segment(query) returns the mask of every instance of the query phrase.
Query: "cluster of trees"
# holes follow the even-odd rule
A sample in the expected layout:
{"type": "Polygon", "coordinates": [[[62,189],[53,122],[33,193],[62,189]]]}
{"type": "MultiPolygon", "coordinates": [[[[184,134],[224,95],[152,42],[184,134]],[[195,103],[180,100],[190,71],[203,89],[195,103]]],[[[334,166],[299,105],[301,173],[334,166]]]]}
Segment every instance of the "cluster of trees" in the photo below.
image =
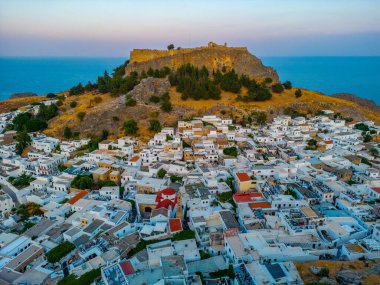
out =
{"type": "Polygon", "coordinates": [[[268,78],[261,83],[259,83],[255,80],[254,79],[250,79],[246,76],[242,75],[240,79],[243,86],[247,88],[248,90],[247,95],[243,96],[238,96],[238,100],[245,101],[243,102],[258,101],[263,101],[270,100],[272,96],[272,94],[266,84],[270,84],[272,82],[272,78],[268,78]]]}
{"type": "Polygon", "coordinates": [[[205,99],[212,99],[219,100],[220,98],[221,90],[214,81],[209,78],[209,73],[206,67],[203,67],[200,69],[190,64],[185,64],[180,67],[169,75],[169,80],[172,86],[176,86],[176,91],[182,93],[181,99],[185,100],[191,98],[196,100],[205,99]]]}
{"type": "Polygon", "coordinates": [[[31,182],[35,180],[36,179],[31,176],[27,176],[26,174],[22,174],[22,175],[16,178],[15,177],[11,177],[9,180],[12,185],[19,189],[29,186],[31,182]]]}
{"type": "Polygon", "coordinates": [[[85,189],[89,189],[94,186],[94,182],[91,176],[85,175],[77,175],[73,180],[71,184],[71,187],[83,190],[85,189]]]}
{"type": "Polygon", "coordinates": [[[30,217],[37,215],[42,217],[43,213],[40,208],[40,205],[37,204],[33,202],[29,202],[27,203],[21,204],[17,209],[17,214],[21,218],[22,222],[30,217]]]}
{"type": "Polygon", "coordinates": [[[109,180],[101,181],[97,182],[99,183],[95,183],[91,175],[77,175],[73,180],[71,184],[71,187],[83,190],[88,189],[90,189],[94,187],[100,187],[98,188],[109,186],[116,186],[115,182],[109,180]]]}
{"type": "Polygon", "coordinates": [[[313,139],[309,139],[307,142],[307,146],[304,148],[307,150],[316,150],[318,148],[318,144],[317,140],[313,139]]]}
{"type": "Polygon", "coordinates": [[[119,67],[115,69],[112,77],[110,77],[106,71],[105,71],[103,76],[99,76],[97,82],[98,89],[100,93],[111,93],[111,95],[116,96],[121,94],[125,94],[132,90],[139,82],[139,80],[137,72],[132,72],[127,76],[123,77],[124,75],[124,68],[122,69],[119,67]]]}
{"type": "MultiPolygon", "coordinates": [[[[73,132],[70,127],[66,126],[65,126],[63,135],[66,139],[70,139],[75,138],[73,139],[78,139],[80,134],[78,131],[75,131],[73,132]]],[[[77,114],[78,119],[82,121],[83,120],[85,116],[85,112],[81,112],[77,114]]]]}
{"type": "Polygon", "coordinates": [[[238,154],[237,148],[235,147],[227,147],[229,148],[225,148],[223,151],[224,156],[225,155],[232,156],[236,157],[238,154]]]}
{"type": "Polygon", "coordinates": [[[16,153],[20,155],[27,146],[31,144],[31,139],[28,133],[33,132],[40,131],[48,127],[47,121],[54,117],[58,114],[58,109],[57,105],[53,104],[47,106],[43,104],[39,104],[39,112],[34,116],[28,112],[19,114],[14,118],[12,123],[7,128],[8,130],[12,129],[17,131],[16,140],[16,153]]]}
{"type": "Polygon", "coordinates": [[[44,130],[47,126],[47,121],[54,117],[58,114],[58,107],[54,104],[47,106],[41,103],[39,107],[39,112],[34,116],[28,112],[17,115],[13,120],[12,124],[7,128],[15,130],[19,132],[24,130],[28,132],[34,132],[44,130]]]}
{"type": "Polygon", "coordinates": [[[141,73],[140,76],[141,80],[142,79],[149,77],[161,78],[165,78],[167,76],[171,73],[171,69],[168,67],[166,66],[160,69],[155,69],[155,70],[150,67],[146,73],[144,69],[141,73]]]}
{"type": "MultiPolygon", "coordinates": [[[[96,90],[96,89],[101,93],[110,93],[115,96],[122,94],[125,94],[132,90],[139,82],[139,77],[137,72],[132,72],[127,76],[124,77],[125,72],[125,68],[130,61],[126,61],[126,62],[119,66],[114,69],[112,76],[110,76],[106,70],[103,75],[98,77],[96,83],[88,82],[84,87],[81,82],[77,85],[71,88],[69,94],[72,95],[79,95],[89,91],[96,90]]],[[[161,70],[157,72],[160,77],[163,71],[161,70]]],[[[156,74],[153,70],[154,76],[156,74]]],[[[166,68],[165,72],[167,72],[166,68]]]]}
{"type": "MultiPolygon", "coordinates": [[[[218,70],[217,71],[213,73],[214,78],[214,82],[219,85],[221,89],[225,91],[229,91],[235,93],[239,93],[242,85],[239,76],[235,71],[233,68],[231,71],[225,72],[223,73],[218,70]]],[[[249,78],[245,76],[243,79],[244,80],[248,79],[249,81],[249,78]]]]}

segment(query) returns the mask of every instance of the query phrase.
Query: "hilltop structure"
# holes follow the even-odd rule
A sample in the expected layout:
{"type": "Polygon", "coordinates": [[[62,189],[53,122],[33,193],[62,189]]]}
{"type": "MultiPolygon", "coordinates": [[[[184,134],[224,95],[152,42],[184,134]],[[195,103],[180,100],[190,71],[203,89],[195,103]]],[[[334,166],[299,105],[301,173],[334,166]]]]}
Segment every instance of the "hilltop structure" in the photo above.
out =
{"type": "Polygon", "coordinates": [[[210,41],[207,47],[187,48],[180,48],[169,50],[133,49],[130,54],[130,62],[126,68],[127,75],[134,71],[140,72],[145,71],[151,68],[155,70],[165,67],[176,69],[182,65],[189,63],[195,66],[200,67],[205,66],[210,72],[218,70],[229,70],[233,69],[239,74],[245,74],[256,79],[263,79],[267,77],[271,77],[275,83],[279,81],[277,72],[271,67],[264,66],[260,59],[251,54],[246,47],[227,47],[227,44],[222,45],[218,45],[210,41]]]}

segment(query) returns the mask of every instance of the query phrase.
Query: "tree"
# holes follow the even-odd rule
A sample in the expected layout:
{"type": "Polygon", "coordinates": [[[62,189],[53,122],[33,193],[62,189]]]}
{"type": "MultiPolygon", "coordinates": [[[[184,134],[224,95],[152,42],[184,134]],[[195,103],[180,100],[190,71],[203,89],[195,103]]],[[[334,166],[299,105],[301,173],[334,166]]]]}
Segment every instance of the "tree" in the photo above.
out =
{"type": "Polygon", "coordinates": [[[264,112],[254,112],[253,115],[257,125],[262,125],[266,123],[267,118],[267,114],[264,112]]]}
{"type": "Polygon", "coordinates": [[[133,119],[126,121],[124,124],[124,129],[126,134],[128,135],[132,135],[137,133],[138,129],[137,122],[134,120],[133,119]]]}
{"type": "Polygon", "coordinates": [[[295,92],[295,96],[296,98],[300,98],[302,95],[302,90],[301,89],[297,89],[295,92]]]}
{"type": "Polygon", "coordinates": [[[16,139],[17,144],[16,145],[16,154],[21,155],[25,148],[30,145],[32,140],[31,139],[27,132],[27,131],[23,130],[25,131],[21,131],[17,134],[16,139]]]}
{"type": "Polygon", "coordinates": [[[355,129],[356,129],[360,130],[364,132],[368,132],[369,131],[369,127],[365,124],[363,123],[359,123],[355,125],[355,129]]]}
{"type": "Polygon", "coordinates": [[[94,184],[93,180],[90,176],[84,175],[77,175],[73,180],[71,184],[71,187],[83,190],[86,189],[90,189],[94,184]]]}
{"type": "Polygon", "coordinates": [[[288,90],[292,88],[292,83],[290,81],[286,81],[283,83],[283,87],[288,90]]]}
{"type": "Polygon", "coordinates": [[[161,105],[161,110],[168,113],[172,111],[172,106],[171,102],[167,100],[167,101],[162,102],[161,105]]]}
{"type": "Polygon", "coordinates": [[[40,205],[37,204],[33,202],[26,202],[28,203],[21,204],[17,209],[17,213],[20,217],[22,221],[24,221],[28,219],[29,217],[37,215],[39,216],[43,215],[43,213],[40,208],[40,205]]]}
{"type": "Polygon", "coordinates": [[[173,50],[175,48],[174,44],[169,44],[167,47],[168,50],[173,50]]]}
{"type": "Polygon", "coordinates": [[[377,148],[371,148],[370,151],[371,154],[376,157],[379,156],[379,152],[377,148]]]}
{"type": "Polygon", "coordinates": [[[77,115],[78,119],[82,122],[84,118],[86,115],[86,113],[84,112],[79,112],[77,115]]]}
{"type": "Polygon", "coordinates": [[[159,103],[160,101],[160,97],[153,95],[149,98],[149,100],[150,102],[155,103],[159,103]]]}
{"type": "Polygon", "coordinates": [[[272,87],[272,91],[279,94],[283,92],[284,89],[282,84],[278,83],[274,84],[272,87]]]}
{"type": "Polygon", "coordinates": [[[371,136],[367,134],[366,133],[363,137],[363,142],[367,143],[368,142],[372,141],[372,136],[371,136]]]}
{"type": "Polygon", "coordinates": [[[71,108],[75,108],[77,106],[77,102],[76,101],[72,101],[71,103],[70,101],[70,106],[71,108]]]}
{"type": "Polygon", "coordinates": [[[235,158],[238,154],[237,148],[235,147],[228,147],[230,148],[226,148],[223,150],[223,154],[230,156],[235,156],[235,158]]]}
{"type": "Polygon", "coordinates": [[[273,81],[273,79],[269,77],[266,77],[264,80],[264,84],[271,84],[273,81]]]}
{"type": "Polygon", "coordinates": [[[152,131],[159,132],[161,131],[161,125],[159,121],[157,120],[150,120],[150,128],[148,128],[152,131]]]}
{"type": "Polygon", "coordinates": [[[53,93],[49,93],[45,96],[50,99],[55,97],[57,96],[53,93]]]}
{"type": "Polygon", "coordinates": [[[67,125],[64,129],[64,136],[66,139],[70,139],[72,136],[72,132],[71,130],[67,125]]]}
{"type": "Polygon", "coordinates": [[[166,175],[167,171],[165,169],[161,168],[157,173],[157,176],[162,179],[166,175]]]}
{"type": "Polygon", "coordinates": [[[85,90],[82,84],[80,82],[78,85],[71,88],[69,92],[69,95],[78,95],[83,94],[85,90]]]}
{"type": "Polygon", "coordinates": [[[47,260],[51,263],[54,263],[60,261],[60,259],[69,253],[75,248],[74,244],[68,241],[66,241],[62,243],[53,248],[48,252],[47,251],[46,256],[47,260]]]}

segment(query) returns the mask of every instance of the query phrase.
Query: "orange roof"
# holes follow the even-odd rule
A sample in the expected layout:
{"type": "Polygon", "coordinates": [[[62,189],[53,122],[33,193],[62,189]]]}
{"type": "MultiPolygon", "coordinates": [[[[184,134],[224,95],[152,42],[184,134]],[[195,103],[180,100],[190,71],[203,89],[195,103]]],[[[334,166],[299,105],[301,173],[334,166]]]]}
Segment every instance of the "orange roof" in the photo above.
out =
{"type": "Polygon", "coordinates": [[[88,193],[88,191],[84,190],[82,190],[79,192],[73,197],[66,202],[67,203],[72,205],[78,201],[79,200],[86,196],[88,193]]]}
{"type": "Polygon", "coordinates": [[[329,140],[328,141],[324,141],[325,144],[333,144],[333,141],[329,140]]]}
{"type": "Polygon", "coordinates": [[[250,203],[249,205],[251,209],[257,209],[261,208],[262,209],[267,208],[271,208],[271,204],[268,202],[258,202],[256,203],[250,203]]]}
{"type": "Polygon", "coordinates": [[[243,182],[250,181],[251,179],[248,175],[247,173],[236,173],[237,176],[240,181],[243,182]]]}
{"type": "Polygon", "coordinates": [[[233,195],[233,198],[236,203],[244,203],[253,202],[251,201],[255,198],[262,198],[262,194],[259,192],[237,192],[237,193],[233,195]]]}
{"type": "Polygon", "coordinates": [[[174,219],[169,219],[170,228],[170,232],[172,233],[175,232],[184,230],[182,228],[181,219],[177,218],[172,218],[174,219]]]}
{"type": "Polygon", "coordinates": [[[130,159],[131,162],[135,162],[139,160],[141,158],[139,156],[135,156],[130,159]]]}

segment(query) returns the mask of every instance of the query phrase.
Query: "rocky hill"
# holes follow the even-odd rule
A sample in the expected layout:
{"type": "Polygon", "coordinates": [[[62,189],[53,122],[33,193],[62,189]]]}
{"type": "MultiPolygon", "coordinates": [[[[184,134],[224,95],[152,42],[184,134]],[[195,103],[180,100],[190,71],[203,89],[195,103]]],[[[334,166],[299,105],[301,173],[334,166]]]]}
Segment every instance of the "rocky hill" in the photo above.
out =
{"type": "Polygon", "coordinates": [[[205,66],[211,74],[213,70],[229,70],[234,69],[239,75],[244,74],[256,79],[260,80],[268,77],[272,78],[274,82],[278,82],[279,79],[276,71],[271,67],[264,66],[260,59],[251,54],[245,47],[228,47],[225,45],[220,45],[210,42],[207,47],[186,48],[167,50],[134,49],[130,54],[130,62],[126,68],[126,74],[130,74],[133,70],[139,73],[143,71],[148,71],[151,67],[153,70],[165,67],[169,67],[174,70],[184,64],[189,63],[197,67],[201,67],[205,66]]]}
{"type": "Polygon", "coordinates": [[[377,112],[380,113],[380,106],[379,106],[372,100],[361,98],[353,94],[347,93],[338,93],[331,95],[332,97],[342,99],[353,102],[359,105],[377,112]]]}

